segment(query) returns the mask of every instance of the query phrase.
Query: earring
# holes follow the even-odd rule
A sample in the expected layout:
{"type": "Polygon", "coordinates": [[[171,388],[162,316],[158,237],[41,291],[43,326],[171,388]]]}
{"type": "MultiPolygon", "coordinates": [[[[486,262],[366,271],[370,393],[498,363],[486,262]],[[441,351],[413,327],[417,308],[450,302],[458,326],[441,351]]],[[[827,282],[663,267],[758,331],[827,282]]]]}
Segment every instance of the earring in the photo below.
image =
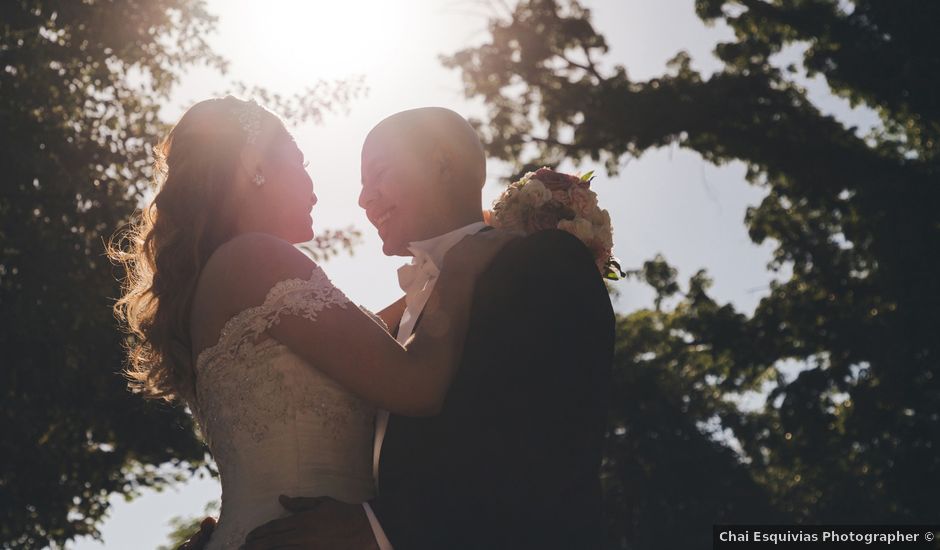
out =
{"type": "Polygon", "coordinates": [[[261,186],[265,183],[265,179],[263,175],[259,173],[258,173],[254,175],[253,181],[255,185],[260,187],[261,186]]]}

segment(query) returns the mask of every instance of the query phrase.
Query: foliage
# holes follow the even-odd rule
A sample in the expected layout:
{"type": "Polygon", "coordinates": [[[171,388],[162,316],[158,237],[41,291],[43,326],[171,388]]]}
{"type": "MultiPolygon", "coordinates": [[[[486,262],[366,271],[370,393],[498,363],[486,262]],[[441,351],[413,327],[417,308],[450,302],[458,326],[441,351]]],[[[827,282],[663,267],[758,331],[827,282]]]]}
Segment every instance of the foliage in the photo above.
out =
{"type": "MultiPolygon", "coordinates": [[[[710,518],[730,521],[753,517],[762,490],[772,506],[765,517],[805,522],[925,522],[940,515],[940,502],[931,495],[940,478],[940,378],[938,370],[940,311],[940,186],[940,96],[940,37],[933,28],[940,6],[928,1],[746,0],[697,0],[696,11],[704,21],[728,24],[736,37],[714,50],[724,67],[708,77],[693,70],[688,53],[678,53],[663,76],[644,81],[631,81],[624,67],[604,62],[608,44],[592,25],[590,11],[574,1],[522,0],[507,17],[492,19],[485,43],[445,58],[445,63],[462,71],[467,95],[481,98],[489,108],[486,120],[478,123],[491,155],[514,162],[518,171],[567,159],[601,161],[615,174],[623,157],[670,144],[688,148],[712,163],[745,162],[748,182],[767,190],[765,200],[748,210],[745,223],[753,242],[775,244],[771,268],[778,277],[751,316],[711,299],[705,273],[693,275],[683,293],[666,261],[658,257],[634,273],[657,290],[656,308],[632,313],[620,321],[614,402],[606,472],[612,525],[619,540],[633,548],[658,548],[652,533],[696,519],[713,504],[710,518]],[[867,136],[820,111],[798,82],[816,75],[827,83],[832,93],[879,113],[882,123],[867,136]],[[728,405],[750,392],[768,392],[766,402],[755,410],[728,405]],[[699,437],[716,432],[738,451],[732,456],[699,437]],[[787,57],[797,57],[792,66],[778,66],[787,57]],[[784,366],[801,364],[798,375],[784,366]]],[[[710,531],[702,533],[696,548],[707,545],[710,531]]]]}

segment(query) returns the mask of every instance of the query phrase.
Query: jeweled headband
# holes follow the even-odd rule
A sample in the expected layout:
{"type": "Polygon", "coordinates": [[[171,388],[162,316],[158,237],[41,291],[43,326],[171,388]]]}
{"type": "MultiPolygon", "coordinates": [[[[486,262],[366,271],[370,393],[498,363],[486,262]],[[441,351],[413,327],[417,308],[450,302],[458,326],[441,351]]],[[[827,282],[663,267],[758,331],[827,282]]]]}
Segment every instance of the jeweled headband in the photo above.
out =
{"type": "Polygon", "coordinates": [[[246,103],[240,105],[233,110],[242,129],[245,134],[245,140],[247,144],[255,144],[261,132],[263,109],[257,102],[251,100],[246,103]]]}

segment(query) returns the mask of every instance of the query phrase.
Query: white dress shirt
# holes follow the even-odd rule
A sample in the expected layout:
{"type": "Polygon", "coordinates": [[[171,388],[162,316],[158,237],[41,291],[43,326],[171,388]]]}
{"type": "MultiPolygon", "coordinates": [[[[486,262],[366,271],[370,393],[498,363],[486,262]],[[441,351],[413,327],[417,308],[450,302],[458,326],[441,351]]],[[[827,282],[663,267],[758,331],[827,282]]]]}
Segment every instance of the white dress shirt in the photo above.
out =
{"type": "MultiPolygon", "coordinates": [[[[399,283],[405,293],[406,308],[401,319],[396,338],[402,345],[409,339],[434,287],[447,252],[467,235],[475,234],[485,227],[484,222],[476,222],[426,240],[409,243],[408,249],[413,255],[412,262],[398,269],[399,283]]],[[[373,474],[377,487],[379,479],[378,473],[381,450],[388,423],[389,412],[378,410],[376,418],[376,424],[373,461],[373,474]]],[[[379,546],[380,550],[394,550],[368,502],[363,505],[379,546]]]]}

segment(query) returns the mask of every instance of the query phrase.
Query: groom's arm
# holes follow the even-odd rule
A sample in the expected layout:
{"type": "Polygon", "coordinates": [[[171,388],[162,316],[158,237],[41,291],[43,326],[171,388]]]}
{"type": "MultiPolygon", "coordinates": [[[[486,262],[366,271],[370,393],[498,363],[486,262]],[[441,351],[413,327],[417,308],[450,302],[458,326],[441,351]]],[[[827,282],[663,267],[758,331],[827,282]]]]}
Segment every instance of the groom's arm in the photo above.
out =
{"type": "Polygon", "coordinates": [[[492,380],[493,392],[484,405],[491,419],[500,419],[501,429],[481,434],[480,447],[492,450],[491,469],[496,474],[483,476],[474,483],[486,492],[487,511],[495,531],[506,533],[517,544],[543,548],[592,547],[591,536],[602,538],[602,510],[596,508],[600,503],[599,471],[607,413],[607,395],[614,343],[614,316],[607,291],[589,250],[574,236],[562,231],[547,231],[531,236],[521,259],[512,289],[520,298],[514,311],[504,312],[517,328],[516,352],[506,359],[492,380]]]}

